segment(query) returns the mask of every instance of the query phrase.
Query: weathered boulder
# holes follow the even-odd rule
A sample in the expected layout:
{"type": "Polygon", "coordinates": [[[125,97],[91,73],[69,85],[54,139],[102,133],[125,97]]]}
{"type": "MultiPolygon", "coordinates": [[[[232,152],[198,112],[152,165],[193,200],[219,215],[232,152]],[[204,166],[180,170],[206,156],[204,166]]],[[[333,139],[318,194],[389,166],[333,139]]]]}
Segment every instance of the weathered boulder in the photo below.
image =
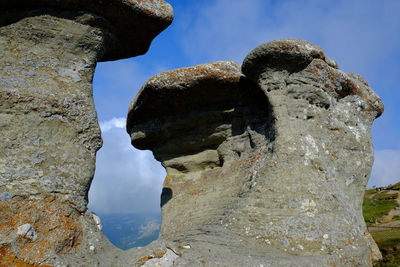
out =
{"type": "Polygon", "coordinates": [[[110,245],[103,237],[87,207],[87,195],[94,173],[96,152],[101,146],[102,142],[92,95],[92,80],[97,60],[110,60],[134,56],[146,52],[152,39],[172,22],[172,8],[166,2],[149,0],[137,1],[91,1],[10,1],[2,0],[0,4],[0,155],[0,265],[13,266],[17,264],[54,264],[67,265],[65,258],[71,257],[70,265],[74,267],[73,258],[88,266],[95,266],[96,253],[101,254],[103,248],[110,245]],[[25,235],[16,233],[22,233],[28,229],[25,235]]]}
{"type": "Polygon", "coordinates": [[[132,102],[128,113],[127,130],[135,147],[152,150],[156,159],[161,161],[167,172],[161,199],[162,213],[162,226],[159,241],[178,247],[180,257],[174,259],[174,265],[239,266],[371,266],[373,241],[367,234],[361,208],[364,190],[369,177],[373,160],[373,151],[370,133],[371,124],[383,111],[383,103],[360,75],[340,71],[336,63],[325,55],[321,48],[305,41],[294,39],[285,39],[264,44],[253,50],[244,61],[241,74],[239,65],[231,62],[218,62],[165,72],[150,79],[132,102]]]}
{"type": "MultiPolygon", "coordinates": [[[[172,22],[173,18],[173,11],[171,6],[166,2],[162,0],[67,0],[60,1],[48,0],[1,0],[0,5],[2,12],[1,25],[10,24],[28,16],[37,16],[43,14],[47,14],[52,8],[53,12],[52,15],[59,16],[74,20],[78,23],[89,25],[101,31],[99,32],[93,31],[92,36],[100,35],[102,44],[101,51],[97,51],[97,57],[99,61],[104,61],[113,60],[131,57],[146,53],[152,40],[172,22]]],[[[33,29],[29,28],[24,28],[25,34],[33,29]]],[[[37,30],[41,25],[32,24],[37,30]]],[[[36,37],[40,37],[40,33],[36,31],[36,37]]],[[[84,47],[85,42],[79,44],[84,47]]],[[[35,36],[35,30],[32,35],[35,36]]]]}
{"type": "Polygon", "coordinates": [[[253,50],[245,59],[242,68],[244,74],[259,85],[270,101],[275,119],[276,138],[274,144],[274,160],[268,162],[260,170],[267,179],[270,203],[281,203],[268,218],[264,218],[263,223],[271,225],[263,230],[265,235],[275,240],[274,245],[300,255],[310,254],[337,265],[346,266],[356,263],[363,266],[370,265],[370,238],[365,237],[366,229],[362,214],[362,204],[364,191],[369,178],[373,161],[373,151],[370,130],[373,120],[383,112],[383,105],[380,99],[369,87],[368,83],[358,74],[341,72],[333,61],[328,58],[318,46],[296,39],[284,39],[262,45],[253,50]],[[308,229],[301,233],[295,229],[308,229]],[[273,63],[282,60],[283,64],[273,63]]]}

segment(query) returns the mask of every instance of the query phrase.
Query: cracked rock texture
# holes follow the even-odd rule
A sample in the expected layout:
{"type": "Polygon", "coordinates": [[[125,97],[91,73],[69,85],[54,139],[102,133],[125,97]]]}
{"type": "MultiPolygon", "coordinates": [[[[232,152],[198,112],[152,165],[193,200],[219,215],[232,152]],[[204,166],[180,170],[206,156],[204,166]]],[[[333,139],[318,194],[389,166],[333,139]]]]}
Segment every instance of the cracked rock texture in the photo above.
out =
{"type": "Polygon", "coordinates": [[[383,103],[360,75],[339,70],[336,62],[326,56],[320,47],[299,39],[283,39],[264,44],[251,51],[241,66],[232,62],[218,62],[164,72],[148,80],[129,107],[127,129],[135,148],[152,150],[156,159],[161,161],[167,172],[161,197],[162,223],[159,240],[153,243],[166,242],[171,248],[178,249],[174,264],[179,266],[369,266],[379,255],[373,253],[374,244],[367,232],[362,213],[363,194],[371,171],[373,156],[370,128],[373,120],[383,112],[383,103]]]}
{"type": "Polygon", "coordinates": [[[0,157],[0,266],[35,266],[42,264],[61,266],[95,266],[106,261],[112,261],[114,257],[107,257],[107,250],[113,255],[118,253],[102,235],[95,217],[87,209],[87,195],[94,173],[96,151],[103,145],[92,95],[92,78],[97,61],[112,60],[146,53],[152,39],[171,23],[173,15],[171,6],[162,0],[122,1],[117,0],[109,1],[10,1],[2,0],[0,4],[0,157]]]}

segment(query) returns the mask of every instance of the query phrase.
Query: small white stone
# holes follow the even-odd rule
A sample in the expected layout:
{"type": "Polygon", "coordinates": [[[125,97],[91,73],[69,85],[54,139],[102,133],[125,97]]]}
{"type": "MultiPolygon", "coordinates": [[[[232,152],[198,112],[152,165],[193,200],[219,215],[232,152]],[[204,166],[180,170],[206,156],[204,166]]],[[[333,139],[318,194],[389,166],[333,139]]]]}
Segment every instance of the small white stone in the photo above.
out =
{"type": "Polygon", "coordinates": [[[190,249],[192,247],[189,245],[188,245],[181,246],[185,249],[190,249]]]}
{"type": "Polygon", "coordinates": [[[92,213],[93,219],[97,227],[100,231],[102,230],[102,226],[100,218],[95,214],[93,214],[92,213]]]}
{"type": "Polygon", "coordinates": [[[35,230],[32,225],[28,224],[24,224],[24,225],[19,226],[17,230],[17,234],[33,241],[36,240],[37,236],[35,230]]]}
{"type": "Polygon", "coordinates": [[[96,248],[92,245],[88,248],[92,251],[96,250],[94,249],[96,248]]]}
{"type": "Polygon", "coordinates": [[[329,235],[328,234],[324,234],[323,237],[324,239],[328,239],[329,237],[329,235]]]}

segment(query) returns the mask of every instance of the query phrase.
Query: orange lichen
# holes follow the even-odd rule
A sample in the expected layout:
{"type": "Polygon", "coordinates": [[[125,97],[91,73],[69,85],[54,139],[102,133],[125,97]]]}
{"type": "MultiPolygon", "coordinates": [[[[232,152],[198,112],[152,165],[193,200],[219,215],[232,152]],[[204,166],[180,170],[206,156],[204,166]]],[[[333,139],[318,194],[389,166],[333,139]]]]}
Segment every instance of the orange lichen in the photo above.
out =
{"type": "Polygon", "coordinates": [[[151,255],[149,255],[143,256],[143,257],[139,259],[136,263],[140,265],[142,265],[147,261],[151,259],[158,258],[162,258],[166,253],[167,252],[161,249],[158,249],[154,250],[154,248],[151,255]]]}
{"type": "Polygon", "coordinates": [[[24,224],[31,224],[37,233],[37,238],[33,241],[20,236],[15,240],[16,250],[12,251],[15,255],[15,259],[23,261],[35,266],[41,262],[45,261],[52,253],[72,253],[78,251],[82,235],[82,228],[78,221],[79,213],[55,198],[53,195],[46,195],[44,199],[36,200],[32,200],[16,197],[9,201],[0,201],[0,210],[2,210],[0,217],[0,234],[6,236],[16,231],[18,227],[24,224]]]}
{"type": "Polygon", "coordinates": [[[47,265],[31,264],[18,258],[13,251],[8,248],[7,246],[4,246],[0,248],[0,267],[12,267],[10,266],[17,267],[52,267],[54,266],[47,265]]]}
{"type": "Polygon", "coordinates": [[[153,258],[154,257],[150,256],[147,255],[143,257],[137,261],[137,265],[138,264],[142,265],[143,264],[147,261],[153,258]]]}

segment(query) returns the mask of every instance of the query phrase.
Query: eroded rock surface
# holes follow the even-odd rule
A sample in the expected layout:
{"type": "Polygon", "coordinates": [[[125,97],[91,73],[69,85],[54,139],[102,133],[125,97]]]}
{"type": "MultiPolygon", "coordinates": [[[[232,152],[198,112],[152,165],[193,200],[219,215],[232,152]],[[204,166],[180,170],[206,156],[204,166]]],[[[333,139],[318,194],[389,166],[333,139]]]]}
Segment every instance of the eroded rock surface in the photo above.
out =
{"type": "MultiPolygon", "coordinates": [[[[20,264],[34,265],[41,264],[80,266],[78,265],[95,266],[103,261],[107,251],[113,254],[115,250],[102,235],[94,218],[87,208],[87,195],[94,173],[96,152],[101,146],[102,142],[92,95],[92,80],[96,62],[100,60],[110,60],[133,56],[146,52],[152,39],[172,21],[172,8],[164,1],[67,1],[0,1],[0,133],[0,265],[13,266],[20,264]]],[[[108,257],[107,261],[112,261],[113,257],[108,257]]]]}
{"type": "Polygon", "coordinates": [[[360,75],[339,71],[336,62],[326,57],[321,48],[303,40],[285,39],[263,44],[252,51],[245,59],[242,67],[232,62],[218,62],[165,72],[155,76],[146,83],[132,103],[128,113],[127,130],[135,147],[152,150],[156,159],[161,161],[167,172],[161,199],[163,217],[159,241],[178,247],[180,256],[174,260],[174,265],[239,266],[370,266],[373,259],[373,241],[367,234],[361,208],[364,190],[370,175],[373,157],[370,129],[373,120],[383,112],[383,103],[360,75]]]}

